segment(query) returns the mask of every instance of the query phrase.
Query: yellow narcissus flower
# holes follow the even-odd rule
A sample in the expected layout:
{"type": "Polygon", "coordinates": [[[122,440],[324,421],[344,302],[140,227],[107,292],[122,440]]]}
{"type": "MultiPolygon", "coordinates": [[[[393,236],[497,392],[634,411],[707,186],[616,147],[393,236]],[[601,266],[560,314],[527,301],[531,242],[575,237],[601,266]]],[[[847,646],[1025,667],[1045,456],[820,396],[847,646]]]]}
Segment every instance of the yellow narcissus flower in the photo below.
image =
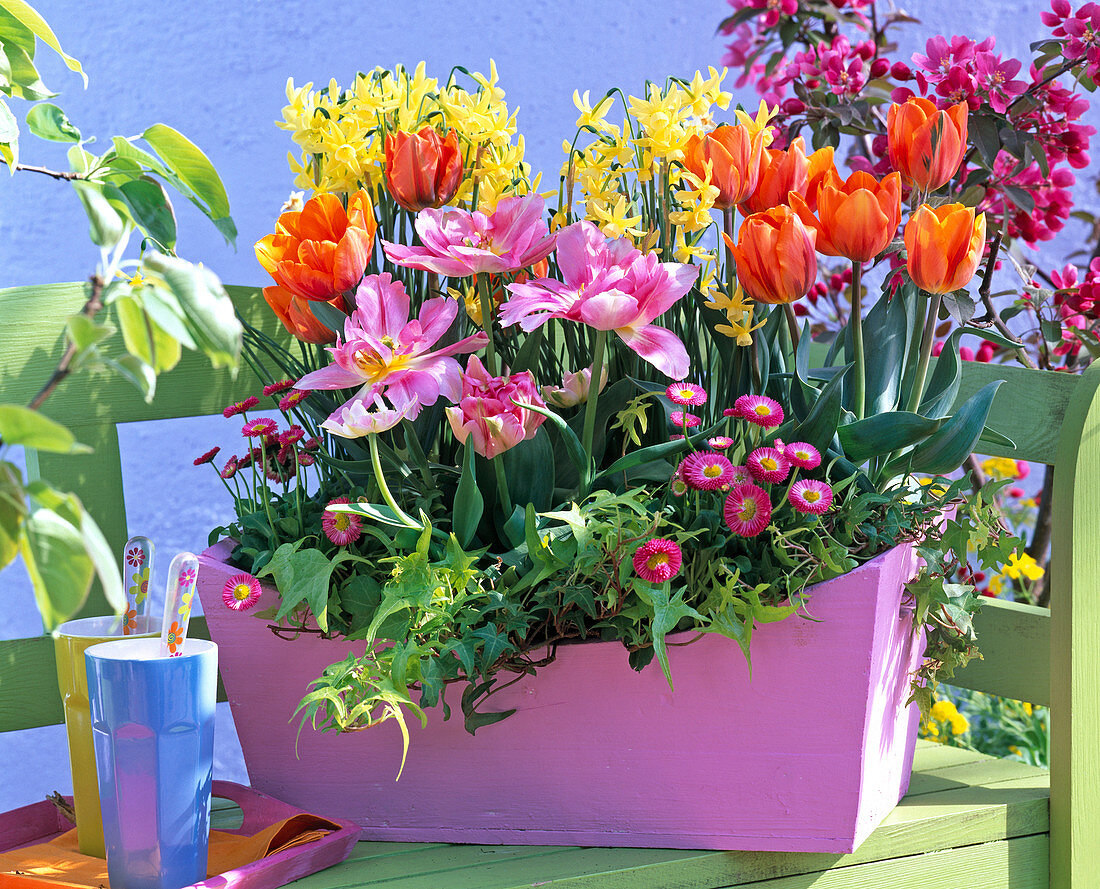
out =
{"type": "Polygon", "coordinates": [[[729,295],[713,287],[707,292],[708,306],[725,314],[727,323],[715,325],[715,331],[735,340],[739,346],[750,346],[752,341],[751,333],[766,323],[763,321],[753,325],[754,305],[747,300],[741,286],[737,283],[733,294],[729,295]]]}
{"type": "Polygon", "coordinates": [[[1016,478],[1019,471],[1016,461],[1010,458],[1004,457],[991,457],[981,462],[981,470],[988,475],[1000,479],[1016,478]]]}
{"type": "Polygon", "coordinates": [[[766,148],[773,140],[770,124],[771,120],[778,114],[779,107],[770,108],[765,101],[761,100],[757,114],[755,118],[739,108],[735,112],[740,124],[750,131],[750,134],[763,133],[763,143],[766,148]]]}
{"type": "Polygon", "coordinates": [[[613,99],[612,95],[607,95],[593,108],[590,103],[590,93],[586,90],[582,96],[578,89],[573,92],[573,103],[581,113],[576,122],[576,128],[589,126],[601,133],[608,133],[618,138],[619,130],[616,126],[608,123],[604,118],[613,105],[613,99]]]}
{"type": "Polygon", "coordinates": [[[634,207],[621,193],[613,204],[597,201],[590,201],[586,203],[586,209],[589,219],[595,223],[607,237],[616,238],[628,235],[635,238],[640,237],[643,233],[641,229],[637,227],[642,220],[641,214],[633,213],[634,207]]]}

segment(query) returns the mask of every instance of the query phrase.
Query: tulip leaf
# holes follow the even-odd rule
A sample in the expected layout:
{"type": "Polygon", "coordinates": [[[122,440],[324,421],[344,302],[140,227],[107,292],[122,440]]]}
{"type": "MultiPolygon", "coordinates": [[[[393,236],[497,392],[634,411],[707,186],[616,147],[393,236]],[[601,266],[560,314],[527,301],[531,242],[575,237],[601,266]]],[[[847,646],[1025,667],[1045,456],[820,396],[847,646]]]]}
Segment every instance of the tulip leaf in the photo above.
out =
{"type": "Polygon", "coordinates": [[[651,446],[634,451],[617,460],[608,467],[592,478],[593,483],[602,479],[609,479],[618,474],[643,464],[673,456],[701,444],[708,438],[717,434],[723,428],[724,418],[707,429],[684,439],[679,439],[651,446]]]}
{"type": "Polygon", "coordinates": [[[464,548],[468,547],[473,540],[484,510],[484,500],[476,482],[474,452],[471,438],[465,445],[462,472],[455,495],[452,514],[452,527],[460,545],[464,548]]]}
{"type": "Polygon", "coordinates": [[[998,446],[1012,449],[1016,449],[1017,446],[1014,440],[994,429],[986,425],[982,432],[979,440],[988,444],[993,444],[998,446]]]}
{"type": "Polygon", "coordinates": [[[1021,346],[994,331],[974,328],[957,328],[948,336],[941,353],[937,358],[919,407],[919,413],[928,417],[945,417],[950,410],[958,393],[961,377],[961,359],[958,353],[958,341],[965,334],[979,336],[1001,346],[1017,350],[1021,346]]]}
{"type": "Polygon", "coordinates": [[[519,504],[534,504],[536,510],[543,511],[552,508],[555,477],[554,455],[548,432],[540,426],[535,435],[522,441],[496,458],[502,460],[508,487],[512,501],[519,504]]]}
{"type": "Polygon", "coordinates": [[[864,419],[838,428],[837,433],[846,456],[854,464],[913,445],[937,431],[943,424],[943,420],[926,418],[918,414],[904,411],[893,411],[874,415],[864,419]]]}
{"type": "Polygon", "coordinates": [[[516,405],[543,415],[548,418],[560,434],[565,445],[566,451],[576,468],[580,478],[580,488],[583,495],[588,492],[590,480],[590,471],[589,462],[580,439],[562,417],[547,408],[528,403],[516,401],[516,405]]]}
{"type": "Polygon", "coordinates": [[[348,316],[329,302],[321,300],[311,300],[308,307],[316,320],[327,328],[330,332],[342,335],[348,316]]]}
{"type": "Polygon", "coordinates": [[[983,431],[995,394],[1003,381],[996,380],[987,384],[964,403],[952,417],[945,422],[941,428],[913,450],[910,465],[913,471],[939,475],[947,474],[958,468],[972,452],[983,431]]]}
{"type": "Polygon", "coordinates": [[[900,298],[878,300],[866,316],[863,323],[864,339],[871,347],[866,364],[866,402],[868,415],[880,414],[894,410],[899,405],[902,376],[907,359],[909,338],[909,320],[904,301],[900,298]]]}
{"type": "Polygon", "coordinates": [[[841,398],[843,381],[854,364],[849,363],[841,368],[826,384],[817,396],[808,416],[791,434],[791,439],[812,444],[822,453],[828,448],[836,434],[841,415],[841,398]]]}

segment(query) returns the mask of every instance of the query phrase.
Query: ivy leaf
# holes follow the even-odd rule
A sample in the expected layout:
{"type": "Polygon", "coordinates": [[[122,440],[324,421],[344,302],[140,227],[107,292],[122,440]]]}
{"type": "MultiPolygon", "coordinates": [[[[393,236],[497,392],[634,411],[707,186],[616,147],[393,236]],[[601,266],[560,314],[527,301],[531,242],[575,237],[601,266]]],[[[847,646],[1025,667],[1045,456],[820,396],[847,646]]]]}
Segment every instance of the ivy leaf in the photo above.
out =
{"type": "Polygon", "coordinates": [[[343,558],[339,557],[330,561],[320,550],[313,548],[298,550],[304,541],[283,544],[276,550],[268,564],[258,573],[258,577],[273,576],[283,601],[276,615],[276,620],[282,620],[303,602],[308,605],[322,631],[328,631],[328,603],[331,572],[343,558]]]}
{"type": "Polygon", "coordinates": [[[685,590],[681,589],[671,598],[669,584],[653,585],[646,591],[640,582],[636,588],[639,596],[651,606],[653,611],[653,618],[650,629],[650,634],[655,654],[661,666],[671,691],[673,687],[665,640],[667,633],[674,629],[682,618],[689,617],[705,620],[701,614],[683,601],[685,590]]]}

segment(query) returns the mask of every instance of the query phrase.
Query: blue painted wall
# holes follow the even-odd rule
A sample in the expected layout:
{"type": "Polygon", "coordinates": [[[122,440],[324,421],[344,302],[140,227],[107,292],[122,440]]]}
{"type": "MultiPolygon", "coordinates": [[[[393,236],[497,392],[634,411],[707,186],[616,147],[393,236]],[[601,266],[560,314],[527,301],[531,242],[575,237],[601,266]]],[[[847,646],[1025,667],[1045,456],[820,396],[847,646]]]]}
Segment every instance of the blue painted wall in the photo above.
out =
{"type": "MultiPolygon", "coordinates": [[[[36,0],[67,51],[81,60],[90,78],[89,88],[43,52],[42,71],[75,125],[104,144],[114,134],[133,135],[157,121],[186,133],[206,151],[224,178],[240,236],[235,253],[189,204],[179,204],[181,255],[209,264],[227,283],[266,284],[250,246],[267,232],[293,184],[285,160],[292,141],[274,123],[281,115],[286,81],[347,84],[357,70],[427,60],[429,71],[443,79],[454,64],[486,72],[493,57],[527,143],[527,158],[550,186],[557,182],[562,139],[572,135],[576,113],[570,96],[576,87],[601,96],[612,84],[637,93],[646,78],[661,80],[668,74],[688,75],[720,60],[724,44],[713,28],[729,9],[722,0],[528,0],[524,2],[361,2],[301,0],[165,0],[153,4],[124,0],[36,0]]],[[[231,431],[220,418],[170,424],[136,424],[121,431],[128,513],[133,531],[151,535],[161,547],[163,572],[173,551],[204,548],[208,529],[230,518],[224,492],[212,472],[193,469],[191,459],[215,443],[231,444],[231,431]],[[187,502],[160,500],[166,490],[187,491],[187,502]]],[[[69,186],[26,173],[10,178],[0,172],[0,286],[85,279],[98,257],[69,186]]],[[[1044,33],[1038,19],[1044,0],[1001,3],[996,0],[914,0],[909,9],[930,24],[914,31],[908,50],[919,49],[934,27],[979,38],[996,33],[1000,51],[1020,56],[1044,33]]],[[[8,775],[0,785],[0,812],[69,786],[63,735],[52,728],[0,737],[0,762],[24,762],[18,783],[8,775]]],[[[15,566],[0,574],[0,639],[40,632],[23,572],[15,566]]],[[[64,150],[29,137],[23,148],[23,162],[63,167],[64,150]]],[[[224,712],[220,721],[219,777],[241,777],[224,712]]]]}

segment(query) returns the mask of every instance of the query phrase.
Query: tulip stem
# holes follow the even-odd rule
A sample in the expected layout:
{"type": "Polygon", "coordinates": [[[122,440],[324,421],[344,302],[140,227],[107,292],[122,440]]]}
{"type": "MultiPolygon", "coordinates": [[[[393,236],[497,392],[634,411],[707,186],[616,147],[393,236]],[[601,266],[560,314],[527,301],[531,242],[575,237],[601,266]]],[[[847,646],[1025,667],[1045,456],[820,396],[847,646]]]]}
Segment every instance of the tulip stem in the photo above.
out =
{"type": "Polygon", "coordinates": [[[862,325],[862,263],[854,260],[852,264],[850,328],[852,332],[853,354],[855,365],[855,376],[852,403],[857,420],[863,420],[865,413],[866,369],[862,325]]]}
{"type": "Polygon", "coordinates": [[[917,412],[924,393],[925,383],[934,339],[935,327],[942,298],[940,293],[929,294],[927,314],[922,334],[921,347],[915,378],[908,402],[907,409],[911,412],[917,412]]]}
{"type": "Polygon", "coordinates": [[[784,303],[783,307],[790,335],[792,347],[792,353],[796,353],[800,343],[800,337],[797,319],[793,306],[789,303],[784,303]]]}
{"type": "Polygon", "coordinates": [[[607,334],[606,330],[597,330],[596,335],[590,381],[583,426],[582,445],[590,467],[593,461],[593,443],[597,404],[605,357],[607,334]]]}
{"type": "Polygon", "coordinates": [[[497,376],[497,365],[492,324],[492,296],[487,276],[479,272],[476,276],[476,286],[478,293],[480,305],[482,326],[488,338],[486,346],[486,369],[491,376],[497,376]]]}
{"type": "Polygon", "coordinates": [[[377,442],[377,434],[367,434],[373,468],[382,498],[394,513],[398,520],[408,527],[419,530],[423,530],[423,525],[412,518],[398,505],[387,485],[380,461],[377,442]]]}

